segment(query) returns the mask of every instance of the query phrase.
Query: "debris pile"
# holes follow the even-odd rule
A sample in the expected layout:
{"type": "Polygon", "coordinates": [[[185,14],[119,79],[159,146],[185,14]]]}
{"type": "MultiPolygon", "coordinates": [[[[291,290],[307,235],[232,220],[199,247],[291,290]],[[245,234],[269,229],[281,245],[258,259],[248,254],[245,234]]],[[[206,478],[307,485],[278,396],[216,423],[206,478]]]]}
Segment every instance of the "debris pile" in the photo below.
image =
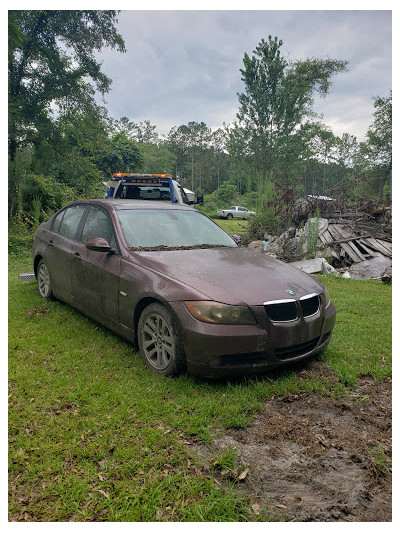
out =
{"type": "Polygon", "coordinates": [[[392,259],[392,245],[391,240],[381,236],[375,236],[376,232],[376,227],[372,232],[370,227],[368,232],[367,232],[349,223],[345,224],[328,221],[327,228],[319,234],[319,239],[323,246],[332,248],[334,251],[332,256],[339,265],[343,267],[350,266],[354,263],[358,263],[370,258],[382,256],[392,259]]]}
{"type": "Polygon", "coordinates": [[[309,218],[303,227],[291,227],[279,236],[264,233],[264,241],[251,242],[249,246],[263,251],[278,258],[291,263],[295,266],[309,273],[334,273],[357,279],[380,279],[385,282],[390,282],[392,274],[392,231],[390,213],[390,208],[378,208],[369,205],[362,210],[359,208],[342,212],[333,211],[328,214],[326,218],[309,218]]]}

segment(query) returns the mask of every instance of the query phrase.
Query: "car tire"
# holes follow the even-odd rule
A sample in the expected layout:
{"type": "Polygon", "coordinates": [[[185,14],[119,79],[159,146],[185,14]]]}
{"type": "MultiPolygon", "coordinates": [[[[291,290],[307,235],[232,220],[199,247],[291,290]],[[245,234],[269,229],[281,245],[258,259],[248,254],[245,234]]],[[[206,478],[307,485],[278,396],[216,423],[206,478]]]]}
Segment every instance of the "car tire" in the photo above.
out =
{"type": "Polygon", "coordinates": [[[39,292],[42,297],[46,299],[53,300],[54,296],[52,288],[52,281],[51,276],[46,262],[43,258],[39,262],[37,270],[37,276],[38,286],[39,292]]]}
{"type": "Polygon", "coordinates": [[[233,216],[232,214],[228,214],[227,217],[228,220],[232,220],[233,216]]]}
{"type": "Polygon", "coordinates": [[[141,355],[147,367],[158,374],[166,376],[176,376],[182,373],[186,370],[186,359],[182,342],[179,335],[174,318],[170,311],[165,307],[158,303],[152,303],[144,309],[139,319],[138,326],[138,342],[141,355]]]}

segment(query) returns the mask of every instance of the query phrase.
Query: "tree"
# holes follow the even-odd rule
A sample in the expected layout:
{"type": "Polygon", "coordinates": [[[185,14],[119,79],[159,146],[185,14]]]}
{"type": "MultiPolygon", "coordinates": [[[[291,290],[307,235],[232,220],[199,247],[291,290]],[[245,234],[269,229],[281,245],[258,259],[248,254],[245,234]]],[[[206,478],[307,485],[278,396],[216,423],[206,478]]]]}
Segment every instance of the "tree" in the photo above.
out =
{"type": "Polygon", "coordinates": [[[188,167],[190,176],[190,185],[193,191],[197,185],[202,189],[202,184],[204,160],[204,156],[205,150],[209,143],[211,131],[204,122],[199,123],[192,121],[186,125],[182,125],[177,128],[173,127],[169,133],[168,138],[172,149],[177,155],[177,164],[176,173],[182,178],[187,181],[188,167]],[[195,183],[195,172],[198,176],[197,184],[195,183]]]}
{"type": "Polygon", "coordinates": [[[290,173],[293,168],[297,176],[301,175],[299,164],[303,149],[307,150],[306,140],[303,141],[303,128],[306,118],[312,116],[313,95],[317,91],[322,97],[328,93],[333,75],[346,69],[346,61],[328,59],[324,60],[314,59],[290,62],[281,55],[280,49],[283,42],[276,37],[269,36],[268,41],[262,40],[256,48],[252,57],[245,53],[243,61],[245,67],[240,70],[246,92],[238,94],[240,107],[237,115],[238,121],[236,134],[241,133],[248,150],[253,154],[258,174],[262,184],[267,176],[272,180],[273,173],[280,170],[281,179],[285,178],[287,186],[291,184],[290,173]],[[279,168],[279,163],[283,156],[286,163],[279,168]],[[285,168],[286,176],[281,173],[285,168]]]}
{"type": "Polygon", "coordinates": [[[107,149],[104,154],[100,155],[98,161],[98,165],[104,173],[109,175],[115,172],[134,172],[142,169],[143,163],[143,156],[138,147],[136,142],[127,137],[123,131],[114,135],[108,145],[107,149]]]}
{"type": "Polygon", "coordinates": [[[212,132],[210,136],[210,140],[211,146],[213,150],[216,170],[217,178],[217,189],[220,185],[220,174],[224,151],[226,147],[227,138],[227,134],[226,129],[218,128],[212,132]]]}
{"type": "Polygon", "coordinates": [[[101,182],[101,167],[98,161],[109,151],[110,141],[107,134],[106,112],[104,108],[92,105],[83,108],[79,105],[74,108],[68,106],[62,109],[55,123],[57,127],[56,133],[58,137],[57,147],[54,151],[54,156],[50,160],[52,167],[43,169],[43,157],[35,150],[34,161],[38,161],[33,168],[52,175],[59,181],[75,189],[79,195],[90,196],[101,182]]]}
{"type": "MultiPolygon", "coordinates": [[[[61,116],[71,116],[77,112],[85,113],[89,110],[95,114],[98,110],[93,98],[96,90],[103,94],[108,91],[111,81],[101,70],[101,65],[94,55],[104,46],[109,46],[123,52],[125,48],[123,40],[114,27],[117,11],[112,11],[25,10],[21,11],[9,11],[9,41],[8,64],[9,100],[9,196],[10,202],[9,215],[11,219],[21,208],[21,171],[18,167],[18,151],[27,148],[32,152],[32,163],[38,164],[37,153],[45,151],[60,159],[60,146],[65,144],[56,119],[61,116]]],[[[91,161],[75,160],[71,156],[75,153],[82,155],[83,151],[73,146],[68,155],[70,161],[63,161],[67,166],[76,163],[75,172],[88,172],[87,177],[93,174],[95,170],[91,161]]]]}
{"type": "Polygon", "coordinates": [[[114,27],[117,11],[96,11],[86,10],[78,11],[58,10],[50,11],[9,11],[9,18],[11,30],[9,44],[9,152],[11,162],[15,159],[17,147],[25,142],[30,141],[40,133],[44,123],[48,121],[51,114],[51,106],[77,102],[86,102],[96,89],[104,95],[109,89],[112,80],[101,72],[101,64],[95,57],[95,52],[101,50],[103,46],[109,46],[123,52],[125,48],[123,40],[114,27]]]}
{"type": "Polygon", "coordinates": [[[130,121],[127,117],[123,117],[118,120],[110,120],[110,129],[113,134],[123,132],[129,139],[134,140],[139,143],[157,143],[159,140],[159,136],[156,130],[156,126],[152,124],[147,120],[137,123],[130,121]]]}
{"type": "Polygon", "coordinates": [[[310,145],[314,156],[322,165],[322,178],[319,184],[319,190],[315,190],[315,180],[313,180],[313,185],[312,194],[322,194],[325,192],[326,180],[326,169],[329,162],[333,161],[334,151],[337,145],[337,139],[334,135],[331,129],[321,124],[317,124],[315,130],[315,132],[311,140],[310,145]]]}
{"type": "Polygon", "coordinates": [[[135,138],[138,143],[156,143],[159,139],[158,133],[156,131],[156,125],[151,124],[149,120],[145,120],[135,125],[135,138]]]}
{"type": "Polygon", "coordinates": [[[135,139],[136,130],[136,126],[137,126],[134,122],[130,120],[125,116],[117,120],[113,119],[109,119],[109,129],[111,136],[123,132],[127,138],[131,139],[135,139]]]}
{"type": "Polygon", "coordinates": [[[143,158],[143,172],[148,173],[168,173],[172,174],[174,171],[177,157],[169,150],[167,145],[163,143],[156,144],[150,143],[142,143],[138,145],[143,158]]]}
{"type": "Polygon", "coordinates": [[[373,114],[374,120],[367,132],[367,141],[361,144],[360,150],[366,161],[368,168],[374,172],[378,177],[379,181],[378,196],[380,202],[382,200],[384,187],[389,181],[392,171],[392,91],[388,97],[376,97],[374,100],[375,113],[373,114]]]}

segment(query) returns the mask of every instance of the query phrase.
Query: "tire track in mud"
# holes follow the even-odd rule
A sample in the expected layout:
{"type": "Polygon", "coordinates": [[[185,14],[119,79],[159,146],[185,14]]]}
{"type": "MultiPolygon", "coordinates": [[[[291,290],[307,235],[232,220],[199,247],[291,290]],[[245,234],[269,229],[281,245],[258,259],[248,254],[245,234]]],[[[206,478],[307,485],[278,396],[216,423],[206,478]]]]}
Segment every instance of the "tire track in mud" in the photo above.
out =
{"type": "Polygon", "coordinates": [[[227,447],[236,447],[238,462],[249,467],[249,473],[239,490],[246,489],[253,501],[266,503],[276,520],[293,521],[391,521],[391,387],[391,381],[377,384],[367,378],[360,380],[354,394],[344,399],[340,399],[300,393],[268,401],[247,428],[227,431],[224,435],[216,436],[212,447],[196,445],[191,449],[208,460],[224,451],[227,447]],[[383,464],[377,458],[377,452],[388,461],[383,464]]]}

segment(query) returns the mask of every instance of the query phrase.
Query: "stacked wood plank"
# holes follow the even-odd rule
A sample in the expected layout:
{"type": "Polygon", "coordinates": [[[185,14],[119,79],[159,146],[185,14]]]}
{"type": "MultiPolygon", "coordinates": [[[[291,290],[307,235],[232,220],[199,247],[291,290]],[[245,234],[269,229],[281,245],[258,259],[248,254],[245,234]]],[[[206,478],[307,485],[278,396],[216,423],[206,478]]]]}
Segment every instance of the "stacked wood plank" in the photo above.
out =
{"type": "Polygon", "coordinates": [[[331,246],[339,255],[340,259],[350,264],[360,262],[373,257],[381,255],[392,258],[392,243],[388,240],[374,237],[370,234],[355,230],[346,224],[329,223],[327,228],[319,235],[321,242],[326,246],[331,246]]]}

